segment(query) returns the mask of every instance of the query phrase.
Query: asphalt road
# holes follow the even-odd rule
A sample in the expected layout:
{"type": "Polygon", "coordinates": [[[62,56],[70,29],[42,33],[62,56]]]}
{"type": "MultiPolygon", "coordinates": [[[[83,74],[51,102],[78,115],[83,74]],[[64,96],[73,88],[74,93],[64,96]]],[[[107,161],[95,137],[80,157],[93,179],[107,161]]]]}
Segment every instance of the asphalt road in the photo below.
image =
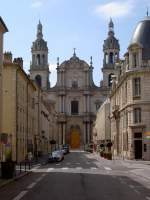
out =
{"type": "Polygon", "coordinates": [[[113,161],[102,161],[100,162],[90,156],[90,154],[83,152],[71,152],[70,154],[66,155],[64,161],[60,163],[52,163],[33,169],[32,173],[17,181],[8,185],[5,187],[0,189],[0,200],[62,200],[127,200],[150,200],[150,190],[138,181],[135,180],[130,173],[130,169],[117,163],[113,161]]]}

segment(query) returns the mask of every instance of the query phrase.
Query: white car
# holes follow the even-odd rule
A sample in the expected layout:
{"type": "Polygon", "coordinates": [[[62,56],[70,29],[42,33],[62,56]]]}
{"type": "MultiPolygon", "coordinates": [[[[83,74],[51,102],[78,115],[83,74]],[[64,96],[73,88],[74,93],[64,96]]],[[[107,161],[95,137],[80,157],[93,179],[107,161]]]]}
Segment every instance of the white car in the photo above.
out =
{"type": "Polygon", "coordinates": [[[49,162],[56,162],[54,161],[58,162],[62,161],[64,159],[64,155],[62,151],[60,150],[55,150],[57,151],[53,151],[51,155],[49,157],[49,162]]]}

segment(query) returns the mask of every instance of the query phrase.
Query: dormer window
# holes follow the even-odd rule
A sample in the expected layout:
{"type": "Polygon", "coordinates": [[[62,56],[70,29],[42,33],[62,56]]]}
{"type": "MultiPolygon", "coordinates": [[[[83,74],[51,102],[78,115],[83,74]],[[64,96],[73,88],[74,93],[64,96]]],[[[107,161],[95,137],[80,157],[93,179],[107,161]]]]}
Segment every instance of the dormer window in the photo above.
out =
{"type": "Polygon", "coordinates": [[[138,66],[138,54],[137,53],[133,53],[132,60],[134,69],[135,68],[138,66]]]}

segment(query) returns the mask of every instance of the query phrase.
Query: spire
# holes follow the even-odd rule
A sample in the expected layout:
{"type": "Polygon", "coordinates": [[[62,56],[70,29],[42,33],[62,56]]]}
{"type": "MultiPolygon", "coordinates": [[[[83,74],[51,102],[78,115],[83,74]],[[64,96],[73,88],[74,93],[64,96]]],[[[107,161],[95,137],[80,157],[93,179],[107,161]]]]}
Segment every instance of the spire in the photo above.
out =
{"type": "Polygon", "coordinates": [[[57,67],[59,67],[59,57],[57,57],[57,67]]]}
{"type": "Polygon", "coordinates": [[[148,18],[149,15],[149,8],[147,6],[147,11],[146,14],[148,18]]]}
{"type": "Polygon", "coordinates": [[[90,65],[92,68],[93,64],[93,60],[91,55],[90,60],[90,65]]]}
{"type": "Polygon", "coordinates": [[[42,39],[43,37],[42,29],[42,25],[39,19],[39,24],[37,26],[37,37],[38,39],[42,39]]]}
{"type": "Polygon", "coordinates": [[[73,56],[74,57],[76,57],[76,48],[73,48],[74,51],[73,56]]]}
{"type": "Polygon", "coordinates": [[[110,36],[114,36],[114,24],[112,20],[112,18],[110,18],[109,26],[109,30],[108,35],[110,36]]]}

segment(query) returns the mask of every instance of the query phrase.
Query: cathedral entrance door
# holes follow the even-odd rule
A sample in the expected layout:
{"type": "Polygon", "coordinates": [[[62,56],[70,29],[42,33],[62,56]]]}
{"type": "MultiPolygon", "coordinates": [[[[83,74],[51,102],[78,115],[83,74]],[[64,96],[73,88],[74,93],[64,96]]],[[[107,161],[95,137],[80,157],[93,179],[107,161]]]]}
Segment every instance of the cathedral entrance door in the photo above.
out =
{"type": "Polygon", "coordinates": [[[80,133],[78,129],[73,129],[71,132],[70,145],[72,149],[76,149],[80,148],[80,133]]]}

